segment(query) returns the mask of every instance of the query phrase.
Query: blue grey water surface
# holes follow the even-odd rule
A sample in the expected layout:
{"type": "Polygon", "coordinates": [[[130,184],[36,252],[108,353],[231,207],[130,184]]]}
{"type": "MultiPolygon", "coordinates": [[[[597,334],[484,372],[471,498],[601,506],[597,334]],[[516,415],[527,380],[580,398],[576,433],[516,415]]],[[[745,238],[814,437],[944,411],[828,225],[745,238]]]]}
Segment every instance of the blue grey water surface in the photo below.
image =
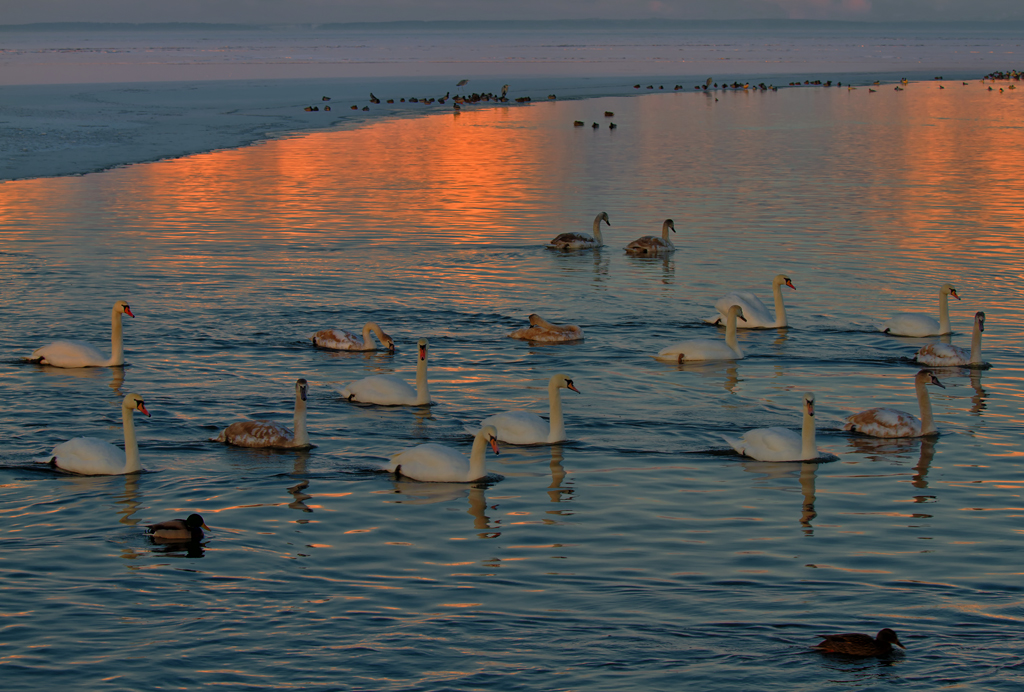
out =
{"type": "Polygon", "coordinates": [[[77,177],[6,182],[0,186],[0,433],[0,615],[0,672],[5,690],[27,689],[608,690],[1020,689],[1021,663],[1022,370],[1021,91],[928,82],[854,89],[796,88],[776,92],[680,93],[548,103],[386,121],[77,177]],[[954,283],[963,302],[952,301],[953,343],[967,345],[974,311],[986,311],[986,370],[938,370],[946,389],[929,388],[941,436],[879,442],[840,431],[843,415],[880,404],[916,411],[912,355],[926,340],[879,334],[878,323],[901,309],[937,313],[938,286],[954,283]],[[563,393],[569,441],[555,446],[501,447],[487,483],[426,485],[376,471],[390,453],[427,440],[469,450],[465,427],[504,409],[546,410],[546,380],[557,372],[569,373],[582,393],[563,393]],[[689,337],[723,338],[723,330],[700,322],[728,290],[752,289],[769,302],[771,277],[787,272],[790,328],[741,332],[742,361],[676,366],[651,358],[662,346],[689,337]],[[145,473],[126,477],[74,477],[38,464],[55,444],[80,434],[121,442],[120,400],[128,391],[142,394],[153,418],[135,417],[145,473]],[[766,425],[799,426],[799,402],[808,390],[818,398],[818,447],[839,460],[822,463],[756,463],[729,453],[720,436],[766,425]],[[244,450],[207,441],[225,424],[254,416],[290,423],[295,378],[310,380],[310,452],[244,450]],[[432,408],[387,408],[349,404],[337,394],[343,384],[376,372],[414,378],[416,339],[430,339],[432,408]],[[62,370],[18,361],[49,340],[74,336],[108,348],[110,305],[127,299],[125,368],[62,370]],[[817,634],[895,628],[908,650],[885,659],[839,660],[809,651],[817,634]],[[309,335],[327,327],[357,328],[372,318],[397,339],[395,355],[318,352],[309,335]],[[200,511],[212,529],[199,547],[152,545],[144,524],[200,511]],[[505,337],[532,313],[584,328],[582,343],[536,346],[505,337]],[[585,231],[600,210],[610,214],[604,249],[559,255],[543,245],[560,231],[585,231]],[[621,247],[675,219],[677,251],[669,258],[631,259],[621,247]]]}

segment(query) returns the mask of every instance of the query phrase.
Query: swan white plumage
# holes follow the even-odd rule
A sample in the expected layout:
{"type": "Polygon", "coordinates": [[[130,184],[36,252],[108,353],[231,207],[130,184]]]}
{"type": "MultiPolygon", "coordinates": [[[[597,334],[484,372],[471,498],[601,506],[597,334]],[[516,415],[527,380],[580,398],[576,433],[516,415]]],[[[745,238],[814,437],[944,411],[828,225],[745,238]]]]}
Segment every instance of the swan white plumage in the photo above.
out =
{"type": "Polygon", "coordinates": [[[748,431],[738,439],[722,436],[725,440],[737,453],[760,461],[773,462],[784,462],[817,459],[819,454],[816,448],[814,409],[814,395],[807,392],[804,396],[802,430],[800,435],[789,429],[780,427],[761,428],[748,431]]]}
{"type": "Polygon", "coordinates": [[[659,360],[680,363],[688,361],[729,360],[742,359],[744,356],[738,344],[736,335],[737,325],[737,319],[744,319],[743,310],[740,305],[734,305],[728,308],[726,316],[726,336],[724,341],[713,339],[691,339],[665,347],[654,357],[659,360]]]}
{"type": "Polygon", "coordinates": [[[493,426],[485,426],[476,434],[469,459],[454,448],[434,443],[427,443],[395,453],[384,468],[400,476],[427,482],[454,482],[463,483],[476,481],[486,477],[485,460],[485,447],[489,443],[495,455],[499,454],[496,438],[496,431],[493,426]]]}
{"type": "Polygon", "coordinates": [[[564,388],[580,393],[574,384],[572,379],[563,374],[556,374],[550,378],[548,387],[549,397],[549,422],[534,413],[523,411],[508,411],[490,416],[481,421],[481,427],[492,426],[496,429],[497,439],[503,442],[520,445],[541,444],[551,444],[567,440],[563,417],[560,389],[564,388]]]}
{"type": "Polygon", "coordinates": [[[60,340],[36,349],[28,359],[29,361],[61,368],[103,367],[124,365],[121,315],[126,314],[134,318],[127,302],[119,299],[114,305],[111,312],[111,356],[107,356],[88,343],[75,340],[60,340]]]}
{"type": "Polygon", "coordinates": [[[137,410],[145,415],[150,416],[141,397],[133,392],[123,398],[122,411],[124,450],[106,441],[89,437],[77,437],[57,445],[51,452],[49,464],[66,471],[82,475],[119,475],[135,473],[142,470],[132,414],[137,410]]]}
{"type": "Polygon", "coordinates": [[[232,423],[211,441],[226,443],[235,446],[251,448],[299,448],[303,449],[312,447],[306,425],[308,390],[308,381],[301,377],[295,383],[295,403],[293,423],[294,432],[281,424],[268,420],[245,421],[232,423]]]}
{"type": "Polygon", "coordinates": [[[719,324],[731,305],[740,305],[743,310],[745,321],[739,328],[779,328],[788,326],[781,286],[785,285],[796,291],[790,278],[783,274],[779,274],[774,277],[772,285],[775,305],[774,316],[758,297],[751,292],[744,291],[731,293],[721,298],[716,302],[715,306],[718,313],[710,317],[705,318],[704,322],[715,324],[719,324]]]}
{"type": "Polygon", "coordinates": [[[378,375],[370,376],[349,384],[341,392],[341,396],[350,401],[383,405],[427,405],[431,404],[427,375],[428,340],[421,338],[418,343],[419,351],[416,375],[416,388],[414,389],[403,380],[393,375],[378,375]]]}
{"type": "Polygon", "coordinates": [[[982,359],[981,346],[982,334],[984,330],[985,312],[979,311],[975,315],[971,346],[970,350],[946,343],[934,343],[923,346],[914,356],[917,362],[925,365],[942,367],[955,366],[974,366],[979,367],[987,365],[982,359]]]}
{"type": "Polygon", "coordinates": [[[881,331],[888,334],[903,336],[921,337],[947,334],[951,333],[948,303],[948,296],[952,295],[956,299],[961,300],[953,286],[947,283],[940,286],[939,299],[939,321],[924,313],[905,313],[897,314],[883,324],[881,331]]]}
{"type": "Polygon", "coordinates": [[[312,342],[316,347],[333,350],[360,351],[376,351],[377,347],[370,335],[375,334],[382,347],[386,348],[390,352],[394,352],[395,346],[392,337],[382,331],[380,327],[374,322],[368,322],[363,326],[361,338],[355,334],[346,330],[338,329],[328,329],[319,331],[312,336],[312,342]]]}
{"type": "Polygon", "coordinates": [[[536,314],[530,314],[529,318],[530,326],[509,333],[508,337],[518,339],[538,342],[553,343],[584,340],[583,330],[577,325],[557,325],[549,322],[536,314]]]}
{"type": "Polygon", "coordinates": [[[625,249],[626,253],[634,255],[649,255],[666,254],[674,251],[675,247],[669,239],[668,233],[670,229],[675,234],[674,220],[670,219],[666,219],[663,224],[661,237],[653,236],[644,236],[628,244],[625,249]]]}
{"type": "Polygon", "coordinates": [[[561,250],[574,250],[603,247],[603,241],[600,228],[601,220],[610,226],[610,221],[606,212],[601,212],[595,218],[593,224],[593,237],[583,233],[564,233],[560,234],[550,241],[548,245],[549,248],[561,250]]]}
{"type": "Polygon", "coordinates": [[[920,421],[910,413],[890,408],[872,408],[847,417],[844,430],[861,433],[872,437],[893,438],[919,437],[938,433],[934,423],[930,398],[926,388],[927,383],[946,388],[929,370],[924,369],[919,371],[915,377],[915,387],[921,415],[920,421]]]}

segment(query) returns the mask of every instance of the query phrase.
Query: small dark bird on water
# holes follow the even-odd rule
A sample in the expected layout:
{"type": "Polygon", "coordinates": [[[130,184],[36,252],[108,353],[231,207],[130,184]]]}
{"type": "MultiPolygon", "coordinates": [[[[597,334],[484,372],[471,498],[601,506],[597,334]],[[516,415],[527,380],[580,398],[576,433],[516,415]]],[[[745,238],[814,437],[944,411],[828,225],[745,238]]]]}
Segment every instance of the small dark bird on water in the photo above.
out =
{"type": "Polygon", "coordinates": [[[380,102],[379,98],[375,97],[375,96],[371,91],[370,93],[370,99],[371,103],[377,104],[381,103],[380,102]]]}
{"type": "Polygon", "coordinates": [[[835,653],[858,657],[885,656],[892,653],[894,644],[903,649],[907,648],[898,640],[897,634],[891,629],[885,628],[880,630],[875,638],[865,634],[853,633],[830,635],[820,635],[823,641],[815,645],[818,650],[829,653],[835,653]]]}
{"type": "Polygon", "coordinates": [[[586,124],[582,121],[577,120],[575,121],[574,122],[574,127],[582,127],[586,124]]]}
{"type": "Polygon", "coordinates": [[[599,127],[598,123],[594,122],[592,125],[593,130],[594,129],[598,129],[599,127]]]}
{"type": "Polygon", "coordinates": [[[609,124],[609,129],[616,129],[617,127],[616,123],[612,122],[610,123],[609,124]]]}
{"type": "Polygon", "coordinates": [[[322,97],[322,101],[330,101],[332,97],[324,96],[322,97]]]}
{"type": "Polygon", "coordinates": [[[209,529],[201,515],[193,513],[186,519],[174,519],[147,526],[147,532],[156,542],[198,542],[204,537],[203,528],[209,529]]]}

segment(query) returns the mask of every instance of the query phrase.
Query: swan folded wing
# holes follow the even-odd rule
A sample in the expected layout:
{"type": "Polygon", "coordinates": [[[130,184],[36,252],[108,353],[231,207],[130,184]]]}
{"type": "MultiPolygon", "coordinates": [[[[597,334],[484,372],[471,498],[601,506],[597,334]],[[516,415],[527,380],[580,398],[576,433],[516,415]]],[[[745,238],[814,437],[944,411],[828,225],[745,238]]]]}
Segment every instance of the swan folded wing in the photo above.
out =
{"type": "Polygon", "coordinates": [[[916,417],[909,413],[894,409],[886,408],[872,408],[847,417],[844,430],[856,432],[875,437],[886,437],[890,438],[905,437],[918,437],[921,433],[921,423],[916,417]]]}
{"type": "Polygon", "coordinates": [[[88,343],[75,340],[60,340],[36,349],[28,360],[57,367],[71,368],[97,366],[104,366],[109,362],[110,357],[102,353],[88,343]]]}
{"type": "Polygon", "coordinates": [[[126,463],[126,456],[123,450],[106,441],[89,437],[77,437],[56,446],[51,453],[50,461],[63,470],[82,475],[119,475],[125,473],[126,463]]]}
{"type": "Polygon", "coordinates": [[[735,351],[723,341],[710,339],[693,339],[668,346],[662,349],[655,357],[659,360],[674,362],[678,362],[681,355],[683,361],[717,360],[733,360],[739,357],[735,351]]]}
{"type": "Polygon", "coordinates": [[[319,331],[313,335],[312,340],[315,346],[328,349],[337,350],[364,350],[364,344],[361,338],[354,334],[345,330],[335,329],[328,329],[319,331]]]}
{"type": "Polygon", "coordinates": [[[294,446],[294,436],[291,430],[284,426],[272,421],[261,421],[251,421],[237,422],[230,425],[213,440],[241,447],[257,448],[278,447],[289,447],[294,446]]]}
{"type": "Polygon", "coordinates": [[[352,383],[346,386],[341,393],[342,397],[356,402],[371,403],[382,405],[415,405],[417,400],[417,394],[416,390],[398,377],[390,375],[374,375],[352,383]]]}
{"type": "Polygon", "coordinates": [[[552,327],[534,326],[519,329],[508,334],[508,337],[516,339],[540,342],[555,342],[578,341],[584,339],[583,329],[573,325],[557,326],[552,325],[552,327]]]}
{"type": "Polygon", "coordinates": [[[740,453],[760,461],[792,461],[799,460],[802,455],[802,439],[800,435],[789,429],[780,427],[769,427],[756,429],[748,431],[737,441],[726,438],[732,447],[740,453]],[[738,442],[743,448],[738,448],[733,442],[738,442]]]}
{"type": "Polygon", "coordinates": [[[436,443],[426,443],[394,453],[385,467],[386,471],[397,472],[402,476],[425,482],[465,482],[473,480],[468,478],[470,465],[468,458],[454,449],[436,443]]]}
{"type": "Polygon", "coordinates": [[[525,411],[509,411],[490,416],[480,423],[481,428],[490,425],[496,427],[498,440],[512,444],[543,444],[549,442],[550,424],[536,414],[525,411]]]}
{"type": "Polygon", "coordinates": [[[940,335],[940,325],[938,321],[924,313],[903,313],[896,315],[882,325],[882,331],[894,335],[918,337],[940,335]]]}
{"type": "Polygon", "coordinates": [[[970,364],[971,350],[949,344],[941,343],[933,343],[923,347],[915,354],[915,360],[919,363],[931,366],[958,366],[970,364]]]}
{"type": "MultiPolygon", "coordinates": [[[[771,326],[775,326],[776,318],[756,295],[750,292],[733,292],[716,301],[715,307],[721,315],[715,316],[724,323],[724,317],[732,305],[740,305],[745,319],[741,326],[745,328],[771,326]]],[[[715,322],[713,318],[707,318],[705,322],[715,322]]]]}
{"type": "Polygon", "coordinates": [[[594,238],[586,234],[574,233],[561,233],[549,242],[549,247],[569,249],[591,246],[596,244],[594,238]]]}
{"type": "Polygon", "coordinates": [[[626,252],[637,254],[654,254],[669,248],[667,244],[662,238],[654,236],[644,236],[630,243],[625,247],[626,252]]]}

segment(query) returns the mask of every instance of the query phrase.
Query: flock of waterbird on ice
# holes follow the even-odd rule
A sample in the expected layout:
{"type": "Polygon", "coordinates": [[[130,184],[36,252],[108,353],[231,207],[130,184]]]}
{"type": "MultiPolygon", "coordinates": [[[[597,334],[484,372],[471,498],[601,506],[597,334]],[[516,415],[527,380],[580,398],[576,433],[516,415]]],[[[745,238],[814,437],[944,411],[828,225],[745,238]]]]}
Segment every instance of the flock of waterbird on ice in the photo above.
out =
{"type": "MultiPolygon", "coordinates": [[[[394,453],[383,469],[398,476],[422,482],[473,482],[486,478],[485,455],[487,445],[497,454],[499,441],[514,445],[552,444],[567,440],[560,389],[579,392],[570,376],[555,373],[549,380],[549,419],[524,411],[509,411],[487,417],[473,430],[474,440],[469,457],[451,447],[431,442],[394,453]]],[[[778,328],[788,326],[781,286],[796,289],[790,277],[780,273],[772,279],[775,314],[752,292],[732,292],[715,302],[716,313],[704,319],[705,323],[726,325],[725,339],[692,339],[665,346],[653,357],[672,363],[737,360],[744,357],[735,337],[738,328],[778,328]]],[[[122,401],[124,449],[97,438],[75,437],[54,447],[47,463],[65,472],[84,475],[121,475],[142,471],[133,421],[134,411],[150,416],[141,396],[130,392],[122,401]]],[[[815,461],[822,458],[815,445],[814,394],[804,394],[801,433],[780,427],[752,429],[737,438],[723,437],[738,454],[765,462],[815,461]]],[[[913,438],[937,433],[926,385],[944,387],[931,371],[923,369],[914,377],[921,418],[892,408],[872,408],[848,416],[843,429],[877,438],[913,438]]],[[[292,429],[273,421],[239,421],[227,426],[213,441],[249,448],[312,448],[306,424],[307,381],[299,378],[295,385],[295,409],[292,429]]],[[[339,392],[346,401],[385,406],[423,406],[431,404],[427,371],[429,342],[419,339],[415,387],[394,375],[373,375],[348,384],[339,392]]],[[[123,366],[122,315],[135,317],[126,301],[115,302],[111,315],[111,352],[109,357],[85,341],[58,340],[35,350],[27,361],[62,368],[123,366]]],[[[953,286],[944,283],[939,290],[939,320],[922,313],[900,313],[883,324],[881,330],[891,335],[919,337],[951,334],[948,297],[960,298],[953,286]]],[[[925,366],[987,367],[980,356],[985,314],[976,312],[970,350],[946,343],[930,343],[916,353],[915,360],[925,366]]],[[[367,322],[359,335],[342,329],[323,329],[312,336],[313,346],[326,350],[353,351],[395,350],[395,341],[374,322],[367,322]]],[[[821,650],[852,655],[884,655],[900,644],[893,630],[883,629],[875,638],[860,634],[829,635],[818,646],[821,650]]],[[[507,336],[538,343],[572,343],[585,338],[580,326],[554,324],[535,314],[529,316],[530,325],[507,336]]],[[[167,542],[200,540],[206,527],[200,514],[148,526],[153,538],[167,542]]],[[[593,219],[593,235],[563,232],[547,245],[558,252],[603,248],[601,224],[611,225],[608,213],[602,212],[593,219]]],[[[626,253],[636,256],[660,256],[675,251],[668,232],[675,232],[673,220],[665,219],[660,236],[643,236],[625,246],[626,253]]]]}

